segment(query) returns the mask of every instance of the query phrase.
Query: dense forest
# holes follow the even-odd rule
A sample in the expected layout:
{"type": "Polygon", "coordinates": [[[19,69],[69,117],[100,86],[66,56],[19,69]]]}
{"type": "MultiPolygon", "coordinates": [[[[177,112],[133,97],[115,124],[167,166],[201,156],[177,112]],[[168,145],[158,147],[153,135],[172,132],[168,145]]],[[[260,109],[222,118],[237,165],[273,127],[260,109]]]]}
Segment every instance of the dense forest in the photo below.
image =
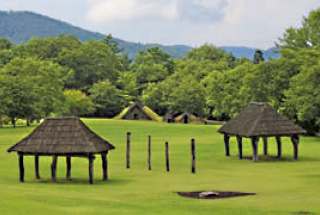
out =
{"type": "Polygon", "coordinates": [[[32,121],[48,116],[69,115],[104,117],[113,117],[132,101],[140,100],[160,115],[170,112],[176,114],[187,111],[208,119],[227,120],[234,116],[251,101],[260,102],[268,102],[283,114],[303,126],[311,135],[319,131],[320,117],[320,9],[310,12],[309,16],[303,19],[301,28],[287,28],[277,43],[280,51],[280,59],[270,59],[266,62],[262,52],[258,50],[254,53],[253,60],[246,58],[239,58],[213,45],[206,44],[198,48],[192,48],[184,59],[172,59],[170,55],[156,47],[151,47],[144,51],[139,53],[133,61],[128,59],[127,55],[123,55],[118,43],[109,36],[97,41],[91,40],[83,43],[74,36],[62,35],[56,38],[33,38],[27,43],[15,45],[9,40],[4,38],[0,39],[0,114],[2,124],[9,123],[15,124],[18,119],[26,119],[28,124],[32,121]]]}

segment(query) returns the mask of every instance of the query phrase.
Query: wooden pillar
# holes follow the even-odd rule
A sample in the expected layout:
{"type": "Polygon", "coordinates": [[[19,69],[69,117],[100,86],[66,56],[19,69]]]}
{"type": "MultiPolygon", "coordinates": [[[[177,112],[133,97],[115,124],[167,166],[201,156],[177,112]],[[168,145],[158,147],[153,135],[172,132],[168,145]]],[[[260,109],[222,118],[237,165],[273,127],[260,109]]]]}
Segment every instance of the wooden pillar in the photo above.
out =
{"type": "Polygon", "coordinates": [[[130,154],[131,148],[130,144],[131,138],[131,133],[129,132],[127,132],[127,140],[126,155],[126,168],[129,169],[130,167],[130,154]]]}
{"type": "Polygon", "coordinates": [[[93,184],[93,170],[94,172],[93,167],[93,162],[95,158],[93,155],[89,155],[89,183],[92,184],[93,184]]]}
{"type": "Polygon", "coordinates": [[[169,162],[169,145],[167,141],[165,144],[165,148],[166,162],[166,171],[169,172],[170,171],[169,162]]]}
{"type": "Polygon", "coordinates": [[[266,137],[263,137],[264,151],[264,155],[267,155],[268,153],[268,137],[264,136],[266,137]]]}
{"type": "Polygon", "coordinates": [[[103,181],[107,181],[108,179],[108,168],[107,153],[109,152],[105,152],[101,154],[102,161],[103,175],[103,181]]]}
{"type": "Polygon", "coordinates": [[[230,152],[229,145],[230,136],[228,134],[224,133],[224,138],[225,148],[225,152],[226,156],[230,156],[230,152]]]}
{"type": "Polygon", "coordinates": [[[69,182],[71,179],[71,158],[72,157],[68,156],[66,158],[66,178],[69,182]]]}
{"type": "Polygon", "coordinates": [[[252,137],[251,139],[252,143],[253,153],[253,162],[257,162],[258,160],[258,147],[259,137],[252,137]]]}
{"type": "Polygon", "coordinates": [[[151,170],[151,137],[149,134],[148,139],[148,170],[151,170]]]}
{"type": "Polygon", "coordinates": [[[238,153],[239,159],[242,159],[243,158],[242,147],[242,137],[238,135],[235,137],[237,138],[238,148],[238,153]]]}
{"type": "Polygon", "coordinates": [[[19,178],[20,182],[24,182],[24,164],[23,157],[23,153],[18,153],[19,159],[19,168],[20,176],[19,178]]]}
{"type": "Polygon", "coordinates": [[[195,155],[195,140],[193,139],[191,139],[191,172],[194,173],[196,172],[195,155]]]}
{"type": "Polygon", "coordinates": [[[298,159],[298,152],[299,136],[297,135],[292,135],[291,138],[292,144],[293,142],[294,154],[294,160],[297,161],[298,159]]]}
{"type": "Polygon", "coordinates": [[[281,137],[280,136],[276,136],[277,147],[278,151],[277,157],[280,158],[281,158],[282,152],[282,148],[281,137]]]}
{"type": "Polygon", "coordinates": [[[39,156],[37,155],[35,155],[35,175],[36,179],[40,179],[39,166],[39,156]]]}
{"type": "Polygon", "coordinates": [[[58,156],[56,155],[54,155],[52,161],[51,168],[52,178],[52,182],[55,182],[53,183],[57,182],[56,175],[57,164],[58,156]]]}

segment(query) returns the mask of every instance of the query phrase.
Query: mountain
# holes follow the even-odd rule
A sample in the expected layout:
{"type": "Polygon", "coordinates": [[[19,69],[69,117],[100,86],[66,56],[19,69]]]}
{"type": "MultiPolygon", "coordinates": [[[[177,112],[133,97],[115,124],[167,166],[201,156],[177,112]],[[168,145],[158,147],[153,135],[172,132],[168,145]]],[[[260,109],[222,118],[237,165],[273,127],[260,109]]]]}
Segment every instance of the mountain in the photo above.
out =
{"type": "MultiPolygon", "coordinates": [[[[241,47],[227,46],[221,46],[220,48],[228,52],[234,53],[235,57],[246,57],[252,60],[254,56],[255,51],[259,49],[258,48],[241,47]]],[[[263,53],[263,55],[266,60],[269,58],[279,58],[280,56],[280,54],[275,51],[278,51],[279,49],[275,47],[265,50],[262,50],[260,49],[263,53]]]]}
{"type": "MultiPolygon", "coordinates": [[[[56,37],[61,34],[74,35],[81,41],[94,40],[101,40],[106,36],[98,32],[93,32],[77,27],[73,26],[69,23],[50,18],[50,17],[31,12],[23,11],[12,11],[8,12],[4,11],[0,11],[0,37],[10,38],[15,44],[19,44],[23,42],[27,42],[30,38],[36,37],[40,38],[47,37],[56,37]]],[[[141,51],[145,51],[148,47],[152,47],[156,46],[165,52],[169,53],[174,58],[181,58],[186,57],[187,53],[192,47],[183,45],[178,45],[166,46],[158,44],[146,44],[130,42],[115,38],[113,39],[118,42],[120,47],[124,49],[124,53],[127,54],[130,59],[134,59],[137,54],[141,51]]],[[[229,47],[225,46],[220,48],[232,53],[237,57],[247,57],[252,59],[256,49],[244,47],[229,47]]],[[[270,50],[263,51],[266,59],[270,56],[277,57],[270,48],[270,50]]]]}

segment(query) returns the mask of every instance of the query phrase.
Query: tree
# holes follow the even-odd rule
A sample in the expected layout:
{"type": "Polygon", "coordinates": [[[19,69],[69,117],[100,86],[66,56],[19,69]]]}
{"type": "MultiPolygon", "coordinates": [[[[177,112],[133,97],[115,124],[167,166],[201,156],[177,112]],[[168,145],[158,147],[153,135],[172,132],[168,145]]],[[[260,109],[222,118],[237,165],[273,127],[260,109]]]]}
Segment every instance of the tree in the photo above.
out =
{"type": "Polygon", "coordinates": [[[12,48],[13,46],[13,44],[10,39],[6,38],[0,38],[0,50],[7,50],[12,48]]]}
{"type": "Polygon", "coordinates": [[[259,63],[264,61],[265,60],[263,56],[263,52],[260,50],[256,50],[254,55],[253,62],[255,64],[259,64],[259,63]]]}
{"type": "Polygon", "coordinates": [[[79,116],[88,115],[94,112],[94,106],[92,102],[88,96],[79,90],[72,89],[70,90],[65,90],[64,93],[64,104],[58,112],[59,115],[68,116],[79,116]]]}
{"type": "Polygon", "coordinates": [[[193,59],[198,61],[205,60],[209,60],[213,62],[217,62],[223,59],[227,59],[227,60],[229,64],[233,64],[232,63],[228,61],[234,61],[235,59],[233,55],[213,45],[206,44],[198,48],[194,48],[189,51],[188,54],[188,59],[193,59]]]}
{"type": "Polygon", "coordinates": [[[95,110],[94,116],[105,117],[112,117],[116,115],[121,112],[121,110],[125,107],[126,103],[124,98],[121,94],[120,90],[119,90],[107,80],[105,80],[105,81],[97,83],[95,83],[89,91],[91,100],[92,100],[93,104],[94,104],[95,110]]]}

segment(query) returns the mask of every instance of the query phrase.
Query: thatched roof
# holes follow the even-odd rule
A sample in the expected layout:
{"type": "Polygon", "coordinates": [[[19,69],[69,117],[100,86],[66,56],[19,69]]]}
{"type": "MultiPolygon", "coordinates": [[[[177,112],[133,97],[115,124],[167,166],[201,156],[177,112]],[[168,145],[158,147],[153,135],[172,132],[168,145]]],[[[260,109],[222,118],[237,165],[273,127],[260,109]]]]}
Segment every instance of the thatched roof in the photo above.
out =
{"type": "Polygon", "coordinates": [[[184,121],[186,118],[187,122],[188,123],[197,123],[202,124],[206,123],[206,121],[198,117],[193,114],[186,112],[180,115],[175,118],[175,122],[178,122],[185,123],[184,121]]]}
{"type": "Polygon", "coordinates": [[[106,152],[115,148],[114,146],[93,132],[77,117],[62,117],[60,118],[48,118],[36,128],[25,138],[10,148],[8,152],[16,151],[27,154],[50,155],[85,155],[106,152]]]}
{"type": "Polygon", "coordinates": [[[307,132],[289,120],[277,113],[277,111],[271,107],[268,103],[249,103],[249,105],[243,110],[234,118],[220,128],[217,132],[224,133],[234,135],[238,135],[243,137],[266,136],[275,136],[279,135],[284,136],[289,136],[295,134],[303,134],[307,132]]]}
{"type": "Polygon", "coordinates": [[[175,119],[172,113],[168,112],[167,112],[163,118],[162,121],[165,122],[169,122],[167,121],[174,122],[175,122],[175,119]]]}
{"type": "Polygon", "coordinates": [[[148,107],[143,105],[140,101],[136,101],[131,105],[123,110],[120,114],[113,118],[116,119],[133,119],[131,115],[131,113],[135,110],[139,110],[141,114],[143,114],[144,115],[146,120],[161,121],[162,119],[161,117],[148,107]]]}

